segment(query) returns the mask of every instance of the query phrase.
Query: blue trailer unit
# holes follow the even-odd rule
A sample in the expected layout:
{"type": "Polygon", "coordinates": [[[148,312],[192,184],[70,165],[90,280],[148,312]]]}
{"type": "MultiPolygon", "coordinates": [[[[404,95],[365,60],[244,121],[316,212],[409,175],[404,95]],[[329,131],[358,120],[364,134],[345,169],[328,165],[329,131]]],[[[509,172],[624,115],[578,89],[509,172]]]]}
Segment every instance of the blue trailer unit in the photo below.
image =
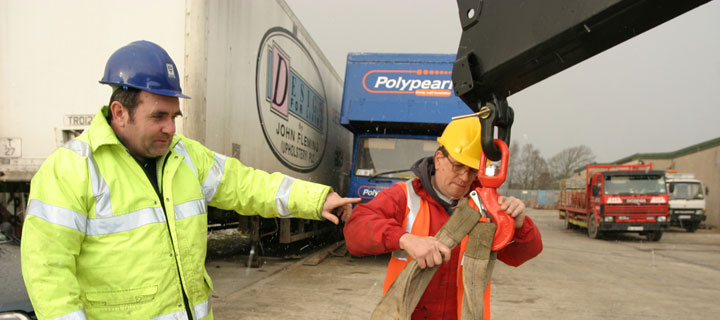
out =
{"type": "Polygon", "coordinates": [[[452,72],[455,54],[402,54],[348,53],[340,123],[354,133],[353,160],[348,197],[361,197],[365,203],[396,182],[416,177],[409,169],[415,161],[423,157],[433,155],[439,145],[436,140],[452,117],[470,113],[470,108],[453,93],[452,72]]]}

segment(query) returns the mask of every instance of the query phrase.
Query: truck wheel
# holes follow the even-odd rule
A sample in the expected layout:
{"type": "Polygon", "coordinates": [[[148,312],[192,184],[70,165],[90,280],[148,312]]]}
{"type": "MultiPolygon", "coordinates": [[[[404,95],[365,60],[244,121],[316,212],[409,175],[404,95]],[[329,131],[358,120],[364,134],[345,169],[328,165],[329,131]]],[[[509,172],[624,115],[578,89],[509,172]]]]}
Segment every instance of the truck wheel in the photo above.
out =
{"type": "Polygon", "coordinates": [[[698,223],[690,223],[686,225],[683,227],[687,230],[686,231],[691,233],[695,232],[698,228],[698,223]]]}
{"type": "Polygon", "coordinates": [[[593,239],[599,239],[602,237],[602,233],[599,230],[599,228],[596,222],[595,223],[595,218],[594,214],[591,214],[589,218],[587,230],[588,230],[588,236],[593,239]]]}
{"type": "Polygon", "coordinates": [[[648,231],[646,235],[647,240],[656,242],[660,240],[662,238],[663,232],[664,231],[648,231]]]}
{"type": "Polygon", "coordinates": [[[574,225],[570,223],[569,218],[569,212],[567,211],[565,211],[565,225],[566,229],[574,229],[574,225]]]}

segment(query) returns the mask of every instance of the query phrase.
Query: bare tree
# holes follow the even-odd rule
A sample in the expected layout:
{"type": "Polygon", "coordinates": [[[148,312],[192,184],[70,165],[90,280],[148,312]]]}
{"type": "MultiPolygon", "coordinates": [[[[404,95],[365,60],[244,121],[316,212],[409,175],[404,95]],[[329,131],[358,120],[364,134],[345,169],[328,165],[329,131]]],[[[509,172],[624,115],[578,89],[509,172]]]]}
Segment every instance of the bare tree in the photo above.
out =
{"type": "Polygon", "coordinates": [[[544,190],[553,189],[557,189],[557,185],[556,181],[549,170],[542,171],[539,175],[537,183],[537,189],[544,190]]]}
{"type": "Polygon", "coordinates": [[[518,169],[518,164],[520,145],[516,142],[511,142],[509,149],[508,170],[506,179],[509,185],[507,186],[511,189],[519,188],[517,178],[515,177],[515,173],[518,169]]]}
{"type": "Polygon", "coordinates": [[[595,156],[591,149],[585,145],[575,146],[576,147],[566,148],[551,158],[549,162],[551,172],[556,181],[562,180],[571,176],[573,171],[584,166],[589,163],[595,161],[595,156]]]}
{"type": "Polygon", "coordinates": [[[547,181],[550,174],[546,160],[540,155],[540,151],[531,144],[524,144],[520,150],[519,154],[515,160],[515,165],[512,166],[513,172],[511,177],[512,179],[512,188],[532,189],[537,189],[545,187],[551,184],[547,181]]]}

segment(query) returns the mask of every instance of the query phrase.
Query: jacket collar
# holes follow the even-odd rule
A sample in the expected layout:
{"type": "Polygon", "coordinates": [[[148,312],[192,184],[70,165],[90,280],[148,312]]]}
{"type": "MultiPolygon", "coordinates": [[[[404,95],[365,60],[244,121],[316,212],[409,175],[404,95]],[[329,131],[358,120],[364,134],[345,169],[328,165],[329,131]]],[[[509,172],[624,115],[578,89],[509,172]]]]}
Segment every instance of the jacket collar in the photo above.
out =
{"type": "Polygon", "coordinates": [[[454,204],[445,201],[439,197],[436,191],[432,185],[432,177],[435,172],[433,157],[427,157],[419,160],[412,165],[411,169],[417,176],[423,188],[430,198],[441,205],[448,213],[452,212],[452,208],[454,204]]]}

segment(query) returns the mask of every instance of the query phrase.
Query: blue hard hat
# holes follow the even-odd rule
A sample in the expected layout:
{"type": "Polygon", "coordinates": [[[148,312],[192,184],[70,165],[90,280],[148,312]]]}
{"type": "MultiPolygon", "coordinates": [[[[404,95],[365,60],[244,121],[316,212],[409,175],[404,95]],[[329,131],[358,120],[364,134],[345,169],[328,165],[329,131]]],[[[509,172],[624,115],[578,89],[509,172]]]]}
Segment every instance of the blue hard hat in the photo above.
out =
{"type": "Polygon", "coordinates": [[[107,61],[103,77],[99,82],[107,85],[130,87],[160,95],[183,98],[191,98],[182,93],[179,79],[180,75],[174,62],[163,48],[154,43],[147,41],[135,41],[115,51],[107,61]]]}

